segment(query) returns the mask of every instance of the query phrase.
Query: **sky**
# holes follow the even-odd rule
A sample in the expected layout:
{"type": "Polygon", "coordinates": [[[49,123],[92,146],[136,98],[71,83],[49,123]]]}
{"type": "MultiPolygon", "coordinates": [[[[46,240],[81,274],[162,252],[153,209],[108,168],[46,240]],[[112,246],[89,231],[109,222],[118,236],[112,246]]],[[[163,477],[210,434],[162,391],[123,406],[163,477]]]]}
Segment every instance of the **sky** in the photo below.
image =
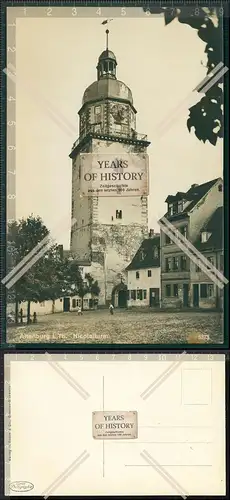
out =
{"type": "MultiPolygon", "coordinates": [[[[34,8],[33,17],[17,19],[16,30],[16,212],[16,218],[26,217],[32,213],[41,217],[51,233],[59,226],[58,242],[69,248],[71,215],[71,180],[72,170],[69,155],[73,143],[78,137],[78,111],[81,107],[83,94],[87,86],[97,79],[96,68],[98,57],[105,47],[105,27],[101,23],[106,17],[99,17],[91,8],[87,18],[62,16],[58,7],[58,18],[53,7],[53,17],[46,17],[42,8],[34,8]],[[52,119],[54,108],[59,117],[58,122],[52,119]],[[69,124],[68,129],[60,119],[60,114],[69,124]]],[[[146,16],[141,9],[132,9],[128,16],[120,17],[120,9],[111,8],[105,16],[114,18],[110,24],[109,47],[117,57],[117,77],[131,88],[137,115],[137,132],[146,135],[151,143],[148,149],[150,175],[149,226],[158,230],[157,221],[166,211],[165,199],[178,191],[187,191],[193,183],[199,184],[218,177],[222,177],[223,168],[222,153],[223,144],[220,140],[215,147],[208,143],[204,144],[187,130],[188,104],[182,106],[171,126],[159,137],[159,124],[163,123],[206,75],[204,45],[193,29],[175,20],[165,27],[163,17],[146,16]]]]}

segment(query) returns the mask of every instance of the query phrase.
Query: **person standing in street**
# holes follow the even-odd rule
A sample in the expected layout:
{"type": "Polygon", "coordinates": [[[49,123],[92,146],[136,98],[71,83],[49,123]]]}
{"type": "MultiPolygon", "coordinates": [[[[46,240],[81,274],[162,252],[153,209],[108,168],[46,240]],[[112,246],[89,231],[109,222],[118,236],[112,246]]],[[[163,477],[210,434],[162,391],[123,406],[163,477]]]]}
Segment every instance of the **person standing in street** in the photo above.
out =
{"type": "Polygon", "coordinates": [[[113,315],[114,306],[111,304],[110,303],[109,310],[111,315],[113,315]]]}

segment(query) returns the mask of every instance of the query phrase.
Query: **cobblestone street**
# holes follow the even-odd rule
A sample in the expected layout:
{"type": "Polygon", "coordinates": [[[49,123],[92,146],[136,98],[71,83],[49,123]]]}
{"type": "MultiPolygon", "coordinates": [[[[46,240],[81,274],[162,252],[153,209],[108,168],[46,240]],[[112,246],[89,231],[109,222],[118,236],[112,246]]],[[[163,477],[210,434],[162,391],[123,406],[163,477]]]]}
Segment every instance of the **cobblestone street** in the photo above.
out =
{"type": "Polygon", "coordinates": [[[44,316],[39,316],[37,324],[8,327],[7,342],[11,344],[22,343],[41,343],[112,344],[137,344],[206,343],[223,343],[222,314],[217,312],[168,312],[138,311],[116,310],[113,316],[106,310],[98,310],[96,311],[85,311],[82,316],[78,316],[74,313],[63,313],[44,316]]]}

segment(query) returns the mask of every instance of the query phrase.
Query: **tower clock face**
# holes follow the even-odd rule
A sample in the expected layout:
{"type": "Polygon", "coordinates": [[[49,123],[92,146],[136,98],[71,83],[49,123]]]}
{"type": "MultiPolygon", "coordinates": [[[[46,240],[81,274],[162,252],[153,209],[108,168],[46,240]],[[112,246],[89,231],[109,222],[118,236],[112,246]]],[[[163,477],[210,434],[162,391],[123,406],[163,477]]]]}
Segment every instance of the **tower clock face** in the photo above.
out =
{"type": "Polygon", "coordinates": [[[115,122],[120,123],[124,121],[127,116],[127,111],[125,106],[117,104],[114,104],[112,108],[111,113],[115,121],[115,122]]]}

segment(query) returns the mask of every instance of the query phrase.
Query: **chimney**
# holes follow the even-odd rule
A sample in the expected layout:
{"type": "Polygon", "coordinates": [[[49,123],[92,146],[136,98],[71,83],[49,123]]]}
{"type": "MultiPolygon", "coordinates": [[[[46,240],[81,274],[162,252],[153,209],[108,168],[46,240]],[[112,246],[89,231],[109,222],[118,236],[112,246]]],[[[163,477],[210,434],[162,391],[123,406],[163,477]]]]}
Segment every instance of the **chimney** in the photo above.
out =
{"type": "Polygon", "coordinates": [[[194,188],[200,185],[198,184],[193,184],[192,183],[191,188],[194,188]]]}
{"type": "Polygon", "coordinates": [[[149,234],[149,238],[153,238],[154,236],[154,229],[150,229],[149,234]]]}

